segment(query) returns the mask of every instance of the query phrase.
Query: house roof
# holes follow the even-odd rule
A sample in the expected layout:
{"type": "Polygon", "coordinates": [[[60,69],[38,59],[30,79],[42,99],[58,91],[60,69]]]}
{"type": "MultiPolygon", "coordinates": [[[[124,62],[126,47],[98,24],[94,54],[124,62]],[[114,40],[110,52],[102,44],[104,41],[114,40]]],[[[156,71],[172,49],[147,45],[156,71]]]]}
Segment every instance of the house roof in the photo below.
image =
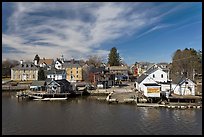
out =
{"type": "Polygon", "coordinates": [[[144,73],[149,74],[150,74],[158,70],[160,68],[151,68],[149,69],[144,73]]]}
{"type": "Polygon", "coordinates": [[[94,73],[99,72],[105,71],[105,67],[101,67],[95,68],[97,67],[91,67],[89,71],[90,72],[94,73]]]}
{"type": "Polygon", "coordinates": [[[194,82],[190,80],[191,79],[184,77],[186,76],[177,76],[175,80],[172,81],[172,83],[177,84],[182,84],[187,81],[191,81],[193,84],[194,82]]]}
{"type": "Polygon", "coordinates": [[[33,62],[23,62],[23,63],[16,66],[11,69],[16,70],[38,70],[38,67],[36,66],[35,65],[33,62]]]}
{"type": "Polygon", "coordinates": [[[63,80],[53,80],[56,82],[60,85],[70,85],[70,81],[69,83],[66,79],[61,79],[63,80]]]}
{"type": "Polygon", "coordinates": [[[36,80],[32,82],[30,86],[45,86],[46,82],[44,81],[40,81],[36,80]]]}
{"type": "Polygon", "coordinates": [[[44,71],[46,75],[53,74],[62,74],[67,72],[64,70],[58,70],[54,68],[50,69],[52,70],[46,70],[44,71]]]}
{"type": "Polygon", "coordinates": [[[40,59],[38,63],[39,64],[40,64],[44,63],[48,65],[52,65],[54,61],[53,59],[48,59],[42,58],[44,59],[40,59]]]}
{"type": "Polygon", "coordinates": [[[108,69],[111,71],[118,71],[116,70],[124,71],[128,70],[127,66],[112,66],[108,69]]]}
{"type": "Polygon", "coordinates": [[[155,83],[146,83],[143,85],[148,86],[161,86],[159,84],[155,83]]]}
{"type": "Polygon", "coordinates": [[[143,74],[137,78],[136,82],[141,83],[148,75],[143,74]]]}
{"type": "Polygon", "coordinates": [[[63,67],[68,68],[78,68],[76,67],[80,68],[81,67],[80,64],[76,63],[69,63],[65,62],[63,65],[63,67]]]}

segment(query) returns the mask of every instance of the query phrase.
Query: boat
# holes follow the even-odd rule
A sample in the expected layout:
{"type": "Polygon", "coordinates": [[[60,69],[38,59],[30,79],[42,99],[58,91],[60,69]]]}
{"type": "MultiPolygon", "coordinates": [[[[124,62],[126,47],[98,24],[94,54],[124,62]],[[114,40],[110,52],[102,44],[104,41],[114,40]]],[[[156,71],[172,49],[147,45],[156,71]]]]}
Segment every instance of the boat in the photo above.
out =
{"type": "Polygon", "coordinates": [[[32,99],[34,100],[38,100],[47,101],[60,100],[67,100],[69,98],[40,98],[36,99],[32,99]]]}

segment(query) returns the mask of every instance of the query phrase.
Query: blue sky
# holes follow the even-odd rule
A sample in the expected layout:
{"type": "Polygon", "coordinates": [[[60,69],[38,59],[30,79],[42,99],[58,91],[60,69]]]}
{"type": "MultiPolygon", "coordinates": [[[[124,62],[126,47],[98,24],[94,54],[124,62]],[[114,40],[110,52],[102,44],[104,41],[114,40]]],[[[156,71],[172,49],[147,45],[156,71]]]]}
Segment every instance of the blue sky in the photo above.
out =
{"type": "Polygon", "coordinates": [[[140,2],[129,3],[122,2],[113,3],[109,2],[95,3],[86,2],[76,3],[72,2],[50,3],[37,2],[33,3],[29,2],[27,3],[13,2],[5,3],[2,3],[2,59],[32,60],[37,53],[42,58],[51,58],[55,59],[63,54],[66,59],[74,58],[79,59],[86,59],[90,55],[97,55],[106,59],[111,48],[116,47],[120,55],[125,62],[130,65],[136,62],[144,61],[157,63],[162,62],[171,62],[173,53],[178,49],[193,48],[197,50],[202,50],[202,2],[153,2],[155,3],[147,2],[144,3],[140,2]]]}

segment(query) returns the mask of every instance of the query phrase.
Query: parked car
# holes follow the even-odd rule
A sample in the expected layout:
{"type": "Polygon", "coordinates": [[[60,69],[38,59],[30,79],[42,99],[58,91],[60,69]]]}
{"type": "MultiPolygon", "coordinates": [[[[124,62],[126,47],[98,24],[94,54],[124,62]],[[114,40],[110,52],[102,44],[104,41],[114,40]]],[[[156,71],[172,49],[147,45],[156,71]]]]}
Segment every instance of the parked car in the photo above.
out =
{"type": "Polygon", "coordinates": [[[97,88],[103,88],[103,84],[102,83],[98,83],[100,84],[97,84],[97,88]]]}

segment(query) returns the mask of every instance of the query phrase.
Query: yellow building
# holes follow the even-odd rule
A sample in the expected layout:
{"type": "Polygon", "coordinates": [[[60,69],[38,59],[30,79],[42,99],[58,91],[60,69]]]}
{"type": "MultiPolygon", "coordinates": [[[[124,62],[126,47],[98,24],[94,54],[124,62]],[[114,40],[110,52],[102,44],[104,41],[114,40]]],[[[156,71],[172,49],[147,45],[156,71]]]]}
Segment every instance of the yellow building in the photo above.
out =
{"type": "Polygon", "coordinates": [[[82,75],[82,68],[79,64],[69,63],[65,64],[67,63],[63,64],[63,65],[66,69],[66,80],[68,80],[70,82],[75,82],[82,81],[83,80],[82,75]]]}
{"type": "Polygon", "coordinates": [[[26,62],[20,61],[22,62],[18,65],[12,68],[11,69],[11,80],[18,81],[36,80],[38,80],[38,67],[35,66],[34,63],[30,62],[26,62]]]}

